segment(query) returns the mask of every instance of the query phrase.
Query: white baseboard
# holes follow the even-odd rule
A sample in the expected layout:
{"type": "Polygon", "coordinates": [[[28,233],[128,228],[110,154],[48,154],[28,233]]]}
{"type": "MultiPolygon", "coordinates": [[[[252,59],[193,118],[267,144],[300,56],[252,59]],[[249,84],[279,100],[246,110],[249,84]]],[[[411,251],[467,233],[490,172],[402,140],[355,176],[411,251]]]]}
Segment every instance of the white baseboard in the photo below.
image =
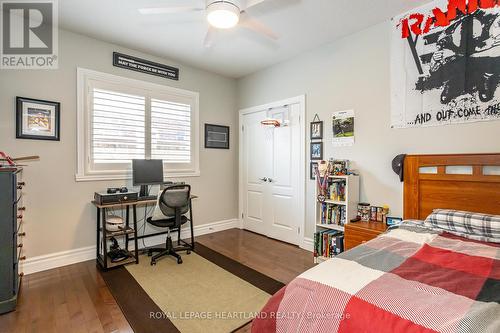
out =
{"type": "MultiPolygon", "coordinates": [[[[239,224],[237,219],[229,219],[231,220],[226,220],[215,222],[194,227],[194,235],[199,236],[212,233],[234,228],[239,228],[239,224]]],[[[166,239],[166,235],[160,235],[152,237],[144,238],[144,243],[139,239],[138,244],[139,249],[146,247],[156,246],[157,245],[164,244],[166,239]]],[[[183,228],[181,232],[181,239],[188,239],[190,236],[190,232],[189,228],[183,228]]],[[[171,236],[173,241],[177,241],[177,234],[175,231],[171,236]]],[[[131,249],[134,249],[133,243],[132,245],[131,249]]]]}
{"type": "Polygon", "coordinates": [[[314,243],[313,239],[309,238],[304,238],[300,247],[303,249],[307,250],[311,252],[315,251],[314,250],[314,243]]]}
{"type": "MultiPolygon", "coordinates": [[[[96,259],[96,246],[91,246],[44,255],[28,259],[23,263],[22,270],[26,275],[47,270],[81,262],[96,259]]],[[[197,226],[194,226],[194,235],[199,236],[207,234],[240,227],[239,220],[237,219],[232,219],[228,220],[220,221],[197,226]]],[[[165,242],[165,235],[160,235],[143,240],[146,247],[162,244],[165,242]]],[[[184,228],[181,232],[181,238],[185,239],[190,237],[190,232],[189,228],[184,228]]],[[[177,241],[177,233],[172,233],[172,239],[177,241]]],[[[138,241],[139,248],[143,247],[142,239],[138,241]]]]}
{"type": "Polygon", "coordinates": [[[26,260],[22,265],[22,271],[25,275],[50,269],[64,266],[92,259],[96,257],[96,246],[90,246],[72,250],[64,251],[36,257],[31,258],[26,260]]]}

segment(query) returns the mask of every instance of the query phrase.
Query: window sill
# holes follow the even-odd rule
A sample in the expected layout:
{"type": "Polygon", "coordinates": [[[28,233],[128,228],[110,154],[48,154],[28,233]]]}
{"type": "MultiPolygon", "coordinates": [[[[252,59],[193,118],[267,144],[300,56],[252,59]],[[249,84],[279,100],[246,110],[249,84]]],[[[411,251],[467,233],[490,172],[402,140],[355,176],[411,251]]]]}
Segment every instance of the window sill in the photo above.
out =
{"type": "MultiPolygon", "coordinates": [[[[97,174],[89,175],[75,174],[75,181],[78,182],[104,181],[119,180],[131,180],[133,176],[129,175],[121,175],[117,174],[113,175],[111,174],[101,175],[97,174]]],[[[170,171],[167,173],[165,173],[164,178],[168,179],[171,178],[177,178],[196,177],[200,177],[200,171],[184,172],[174,172],[170,171]]]]}

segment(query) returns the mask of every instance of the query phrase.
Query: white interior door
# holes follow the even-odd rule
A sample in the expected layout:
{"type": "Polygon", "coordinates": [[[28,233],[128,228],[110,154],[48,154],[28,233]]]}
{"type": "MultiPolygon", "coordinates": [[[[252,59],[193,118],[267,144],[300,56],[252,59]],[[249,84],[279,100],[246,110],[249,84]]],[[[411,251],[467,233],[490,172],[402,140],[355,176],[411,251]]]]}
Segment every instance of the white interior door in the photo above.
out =
{"type": "Polygon", "coordinates": [[[288,106],[269,110],[251,112],[242,115],[241,152],[241,164],[240,169],[242,181],[241,202],[244,228],[270,237],[294,244],[299,244],[300,229],[304,222],[303,207],[304,208],[301,182],[306,182],[301,167],[302,128],[300,113],[301,109],[299,104],[293,104],[288,106]],[[270,117],[284,120],[284,125],[271,131],[265,130],[260,121],[270,117]]]}
{"type": "Polygon", "coordinates": [[[267,111],[262,111],[249,114],[243,117],[241,138],[242,142],[243,164],[240,168],[242,172],[244,185],[243,196],[243,212],[244,228],[254,232],[266,235],[268,228],[269,213],[266,203],[268,200],[268,186],[266,175],[270,175],[271,170],[270,163],[263,161],[270,161],[272,153],[271,147],[266,141],[265,131],[260,122],[267,117],[267,111]]]}

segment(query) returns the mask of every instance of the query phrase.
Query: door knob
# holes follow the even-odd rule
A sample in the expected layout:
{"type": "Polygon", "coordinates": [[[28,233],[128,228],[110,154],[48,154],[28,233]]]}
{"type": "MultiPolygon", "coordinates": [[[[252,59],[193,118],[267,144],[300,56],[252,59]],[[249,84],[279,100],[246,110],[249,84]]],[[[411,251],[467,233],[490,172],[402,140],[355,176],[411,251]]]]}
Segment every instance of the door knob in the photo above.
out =
{"type": "Polygon", "coordinates": [[[267,177],[262,177],[264,178],[260,178],[260,180],[265,182],[269,180],[268,179],[267,177]]]}

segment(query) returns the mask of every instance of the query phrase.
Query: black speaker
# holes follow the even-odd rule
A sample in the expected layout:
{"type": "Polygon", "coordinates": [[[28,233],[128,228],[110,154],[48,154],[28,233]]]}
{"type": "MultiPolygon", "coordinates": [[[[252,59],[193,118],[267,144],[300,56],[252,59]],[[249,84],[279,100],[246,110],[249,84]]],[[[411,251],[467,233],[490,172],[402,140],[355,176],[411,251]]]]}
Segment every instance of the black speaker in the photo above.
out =
{"type": "Polygon", "coordinates": [[[407,154],[399,154],[401,155],[397,155],[392,161],[392,168],[395,173],[399,176],[401,182],[405,181],[404,180],[404,162],[406,155],[407,154]]]}

